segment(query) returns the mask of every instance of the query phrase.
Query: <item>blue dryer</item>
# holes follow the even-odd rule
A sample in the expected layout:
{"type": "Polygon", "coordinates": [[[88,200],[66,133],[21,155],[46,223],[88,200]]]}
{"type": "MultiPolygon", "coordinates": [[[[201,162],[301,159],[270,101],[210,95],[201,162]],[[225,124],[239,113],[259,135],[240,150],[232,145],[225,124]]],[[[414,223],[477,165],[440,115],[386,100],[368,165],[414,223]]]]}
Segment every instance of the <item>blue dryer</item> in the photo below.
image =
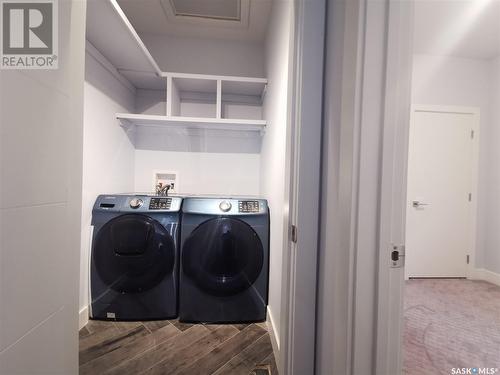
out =
{"type": "Polygon", "coordinates": [[[179,241],[181,198],[174,197],[141,196],[135,195],[101,195],[96,200],[92,214],[93,235],[90,268],[90,292],[91,298],[90,317],[94,319],[133,320],[164,319],[176,318],[178,310],[178,245],[179,241]]]}
{"type": "Polygon", "coordinates": [[[265,321],[268,295],[269,255],[269,212],[266,200],[254,199],[185,198],[183,204],[182,228],[181,233],[180,299],[179,320],[189,322],[226,323],[265,321]]]}

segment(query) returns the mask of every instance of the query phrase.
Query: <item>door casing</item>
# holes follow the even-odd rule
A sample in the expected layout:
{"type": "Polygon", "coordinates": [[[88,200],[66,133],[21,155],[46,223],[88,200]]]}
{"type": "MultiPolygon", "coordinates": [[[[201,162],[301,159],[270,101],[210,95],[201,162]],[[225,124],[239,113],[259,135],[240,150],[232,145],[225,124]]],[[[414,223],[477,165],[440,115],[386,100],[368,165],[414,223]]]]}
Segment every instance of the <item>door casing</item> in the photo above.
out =
{"type": "Polygon", "coordinates": [[[323,64],[326,0],[293,0],[290,46],[290,66],[288,79],[289,95],[288,100],[289,106],[286,158],[286,164],[285,225],[286,229],[283,253],[280,346],[278,362],[279,373],[291,375],[314,374],[315,356],[316,298],[320,179],[323,90],[323,64]],[[291,224],[297,228],[297,241],[292,241],[291,224]]]}
{"type": "Polygon", "coordinates": [[[402,297],[404,276],[403,268],[392,268],[390,259],[393,244],[404,245],[404,225],[406,201],[406,175],[411,94],[413,2],[408,0],[354,0],[329,2],[326,56],[327,92],[325,106],[325,133],[322,176],[323,180],[321,228],[320,265],[318,297],[318,312],[316,373],[353,374],[401,374],[402,297]]]}
{"type": "Polygon", "coordinates": [[[328,2],[326,9],[323,1],[296,1],[294,61],[293,78],[299,87],[292,90],[292,108],[290,222],[298,224],[298,243],[291,246],[284,260],[281,374],[401,374],[402,297],[404,273],[402,268],[391,268],[390,255],[393,243],[404,244],[404,224],[406,201],[406,177],[411,88],[413,3],[409,0],[356,0],[328,2]],[[324,23],[326,13],[326,64],[322,70],[324,23]],[[321,262],[326,259],[332,263],[330,269],[322,273],[321,262]],[[313,266],[317,256],[316,243],[319,243],[319,273],[313,266]],[[306,186],[309,205],[299,199],[306,186]],[[313,84],[326,87],[332,95],[323,97],[323,91],[313,84]],[[314,168],[322,163],[321,182],[314,168]],[[319,230],[317,217],[312,214],[315,207],[320,211],[319,230]],[[314,303],[317,312],[301,314],[307,309],[314,311],[309,303],[314,303]],[[318,148],[323,144],[322,154],[305,146],[318,148]],[[331,137],[331,141],[321,140],[322,136],[331,137]],[[323,109],[323,116],[318,121],[318,113],[323,109]],[[310,329],[316,330],[311,341],[310,329]],[[330,213],[331,206],[339,210],[330,213]],[[319,278],[316,290],[316,274],[319,278]],[[319,205],[315,199],[321,197],[319,205]],[[330,236],[334,232],[339,236],[330,236]]]}

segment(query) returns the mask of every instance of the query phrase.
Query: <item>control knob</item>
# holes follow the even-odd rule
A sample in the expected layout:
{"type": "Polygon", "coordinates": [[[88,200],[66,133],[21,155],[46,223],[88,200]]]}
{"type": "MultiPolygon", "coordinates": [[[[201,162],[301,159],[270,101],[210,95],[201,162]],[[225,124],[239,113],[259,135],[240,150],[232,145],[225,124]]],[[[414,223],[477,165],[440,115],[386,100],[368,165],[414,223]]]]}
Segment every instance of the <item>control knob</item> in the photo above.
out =
{"type": "Polygon", "coordinates": [[[228,212],[232,207],[231,203],[227,201],[222,201],[219,205],[220,210],[224,212],[228,212]]]}
{"type": "Polygon", "coordinates": [[[130,206],[132,209],[136,209],[142,206],[143,204],[143,200],[139,198],[133,198],[130,202],[130,206]]]}

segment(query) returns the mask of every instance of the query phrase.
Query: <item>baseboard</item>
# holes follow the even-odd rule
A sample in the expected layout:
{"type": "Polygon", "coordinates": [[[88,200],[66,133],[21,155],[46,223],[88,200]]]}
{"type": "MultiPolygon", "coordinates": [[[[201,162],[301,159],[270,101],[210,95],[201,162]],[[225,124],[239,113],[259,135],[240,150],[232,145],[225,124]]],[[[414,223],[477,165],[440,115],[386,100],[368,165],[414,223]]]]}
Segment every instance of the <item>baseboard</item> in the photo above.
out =
{"type": "Polygon", "coordinates": [[[89,318],[89,314],[88,307],[84,307],[84,308],[80,310],[79,315],[79,330],[81,330],[88,322],[89,318]]]}
{"type": "Polygon", "coordinates": [[[489,282],[498,286],[500,286],[500,274],[486,269],[481,268],[479,269],[475,269],[474,275],[474,279],[482,280],[485,281],[489,282]]]}
{"type": "Polygon", "coordinates": [[[268,305],[267,310],[267,321],[266,321],[272,346],[276,363],[278,368],[280,368],[280,343],[278,335],[277,337],[277,332],[278,332],[275,327],[276,327],[271,311],[268,305]]]}

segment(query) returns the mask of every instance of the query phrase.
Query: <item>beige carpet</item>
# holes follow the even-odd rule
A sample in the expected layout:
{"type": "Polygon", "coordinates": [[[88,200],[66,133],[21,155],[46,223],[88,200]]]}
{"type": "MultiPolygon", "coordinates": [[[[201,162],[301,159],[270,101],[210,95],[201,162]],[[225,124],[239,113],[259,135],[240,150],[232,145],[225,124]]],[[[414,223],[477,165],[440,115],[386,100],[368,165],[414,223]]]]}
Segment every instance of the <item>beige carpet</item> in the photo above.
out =
{"type": "Polygon", "coordinates": [[[485,368],[494,369],[492,373],[500,373],[496,368],[500,368],[500,287],[481,281],[459,280],[444,280],[428,279],[426,280],[411,280],[406,283],[404,318],[405,323],[404,342],[404,356],[403,373],[410,375],[452,374],[454,369],[471,368],[472,374],[480,373],[478,369],[485,368]]]}

